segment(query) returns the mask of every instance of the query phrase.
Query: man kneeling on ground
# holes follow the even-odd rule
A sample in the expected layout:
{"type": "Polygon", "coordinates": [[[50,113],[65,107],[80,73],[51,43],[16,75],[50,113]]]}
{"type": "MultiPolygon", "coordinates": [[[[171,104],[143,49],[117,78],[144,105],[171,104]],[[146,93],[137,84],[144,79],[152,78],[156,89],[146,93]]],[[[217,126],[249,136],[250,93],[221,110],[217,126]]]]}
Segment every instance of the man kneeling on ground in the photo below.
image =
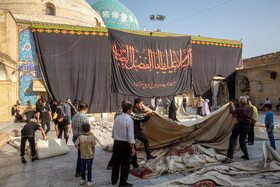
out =
{"type": "Polygon", "coordinates": [[[63,117],[60,113],[57,118],[55,120],[55,126],[56,134],[60,140],[62,138],[62,134],[64,131],[64,137],[66,141],[66,145],[67,144],[69,136],[70,128],[70,123],[68,117],[64,116],[63,117]]]}
{"type": "Polygon", "coordinates": [[[30,144],[31,148],[32,162],[36,160],[37,158],[36,159],[35,141],[35,134],[36,130],[40,129],[43,135],[45,141],[46,140],[47,142],[47,138],[43,129],[38,123],[35,122],[38,120],[34,119],[31,119],[30,122],[25,125],[21,131],[21,148],[20,146],[21,155],[19,156],[23,157],[21,159],[22,163],[26,163],[26,161],[24,157],[25,153],[25,150],[26,140],[28,140],[30,144]]]}

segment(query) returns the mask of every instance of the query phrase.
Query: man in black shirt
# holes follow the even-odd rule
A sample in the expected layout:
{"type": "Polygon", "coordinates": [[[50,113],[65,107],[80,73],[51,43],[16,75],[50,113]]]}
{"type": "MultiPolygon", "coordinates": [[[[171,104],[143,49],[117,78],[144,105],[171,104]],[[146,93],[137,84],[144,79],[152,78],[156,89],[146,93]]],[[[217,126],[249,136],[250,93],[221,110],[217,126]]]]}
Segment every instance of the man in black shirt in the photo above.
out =
{"type": "Polygon", "coordinates": [[[61,140],[63,131],[64,133],[64,137],[66,141],[66,145],[67,144],[69,136],[70,128],[70,123],[67,117],[66,117],[62,115],[58,115],[58,116],[55,121],[55,126],[56,134],[61,140]]]}
{"type": "Polygon", "coordinates": [[[41,99],[41,106],[40,106],[36,109],[37,115],[37,122],[39,123],[41,118],[41,124],[43,129],[45,130],[45,125],[47,125],[47,130],[45,132],[46,136],[50,129],[50,121],[52,121],[52,116],[51,111],[49,105],[46,104],[46,100],[45,99],[41,99]]]}
{"type": "Polygon", "coordinates": [[[20,149],[21,153],[20,155],[21,157],[22,163],[26,163],[26,161],[24,157],[25,153],[25,148],[26,140],[28,140],[30,144],[31,148],[32,162],[36,159],[35,156],[36,156],[35,143],[35,131],[39,129],[40,130],[41,130],[45,141],[46,140],[47,142],[47,138],[45,134],[43,129],[41,128],[39,124],[36,123],[36,119],[31,119],[30,122],[25,125],[21,131],[21,145],[20,149]]]}

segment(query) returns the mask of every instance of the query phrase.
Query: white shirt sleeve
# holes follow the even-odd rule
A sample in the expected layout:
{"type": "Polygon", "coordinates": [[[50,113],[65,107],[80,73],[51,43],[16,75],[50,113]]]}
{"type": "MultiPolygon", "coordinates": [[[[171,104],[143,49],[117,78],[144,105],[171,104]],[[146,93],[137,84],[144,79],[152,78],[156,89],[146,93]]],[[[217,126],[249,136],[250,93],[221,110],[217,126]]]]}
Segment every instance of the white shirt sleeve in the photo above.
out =
{"type": "Polygon", "coordinates": [[[134,133],[134,126],[133,121],[131,118],[128,122],[127,130],[128,132],[127,131],[128,135],[128,142],[131,144],[135,144],[134,133]]]}

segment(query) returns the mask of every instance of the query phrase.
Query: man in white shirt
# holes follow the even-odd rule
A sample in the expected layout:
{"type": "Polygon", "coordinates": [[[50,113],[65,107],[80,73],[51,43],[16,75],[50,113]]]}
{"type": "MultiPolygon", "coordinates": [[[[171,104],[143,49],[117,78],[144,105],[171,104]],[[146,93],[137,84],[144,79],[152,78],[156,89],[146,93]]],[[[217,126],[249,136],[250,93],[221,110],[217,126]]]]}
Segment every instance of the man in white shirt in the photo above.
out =
{"type": "Polygon", "coordinates": [[[264,105],[267,104],[271,104],[271,100],[270,102],[269,98],[266,98],[265,103],[264,101],[264,105]]]}
{"type": "Polygon", "coordinates": [[[269,98],[265,98],[267,99],[265,101],[262,109],[264,110],[265,108],[263,107],[267,104],[271,104],[271,100],[270,102],[269,98]]]}
{"type": "Polygon", "coordinates": [[[120,181],[119,186],[132,186],[132,184],[127,183],[127,181],[130,169],[130,157],[135,155],[136,152],[134,148],[135,141],[134,136],[134,126],[133,121],[130,116],[132,109],[132,105],[129,103],[125,103],[123,106],[123,114],[119,116],[116,117],[113,128],[112,136],[114,140],[113,151],[113,158],[114,156],[113,163],[111,179],[112,184],[114,185],[117,183],[119,176],[119,170],[121,169],[120,181]]]}
{"type": "Polygon", "coordinates": [[[154,95],[151,100],[151,109],[154,110],[156,109],[156,97],[154,95]]]}

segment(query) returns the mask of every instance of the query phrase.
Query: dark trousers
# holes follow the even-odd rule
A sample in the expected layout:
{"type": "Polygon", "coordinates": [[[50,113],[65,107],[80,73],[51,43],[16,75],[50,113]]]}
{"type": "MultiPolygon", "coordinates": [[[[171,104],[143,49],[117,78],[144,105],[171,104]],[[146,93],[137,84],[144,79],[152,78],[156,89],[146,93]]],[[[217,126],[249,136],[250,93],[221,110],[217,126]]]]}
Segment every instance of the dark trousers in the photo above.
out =
{"type": "MultiPolygon", "coordinates": [[[[138,168],[139,166],[137,162],[137,154],[136,152],[134,156],[131,156],[131,164],[133,167],[134,168],[138,168]]],[[[136,147],[134,143],[135,152],[136,151],[136,147]]]]}
{"type": "Polygon", "coordinates": [[[202,107],[197,107],[197,115],[198,115],[202,116],[202,107]]]}
{"type": "MultiPolygon", "coordinates": [[[[76,169],[76,173],[81,173],[82,169],[82,163],[80,149],[77,149],[77,154],[78,152],[77,156],[76,169]]],[[[72,140],[75,145],[75,143],[76,139],[77,141],[77,136],[73,136],[73,139],[72,140]]]]}
{"type": "Polygon", "coordinates": [[[183,103],[183,107],[186,113],[186,106],[188,105],[184,104],[183,103]]]}
{"type": "Polygon", "coordinates": [[[92,182],[92,167],[93,159],[81,159],[82,161],[82,171],[81,176],[82,174],[82,180],[83,180],[87,179],[85,177],[85,172],[87,167],[87,178],[88,182],[92,182]]]}
{"type": "Polygon", "coordinates": [[[250,128],[248,134],[248,142],[254,143],[254,131],[255,121],[254,121],[250,124],[250,128]]]}
{"type": "Polygon", "coordinates": [[[42,127],[45,132],[45,135],[47,135],[47,134],[50,130],[50,120],[41,120],[41,123],[42,127]],[[47,130],[45,131],[45,124],[47,126],[47,130]]]}
{"type": "Polygon", "coordinates": [[[64,131],[64,137],[66,141],[66,145],[68,141],[67,133],[68,131],[68,127],[60,128],[58,127],[59,134],[58,137],[60,139],[62,139],[62,134],[64,131]]]}
{"type": "Polygon", "coordinates": [[[30,144],[31,148],[31,153],[32,157],[35,157],[36,156],[35,143],[35,138],[33,137],[21,137],[21,149],[20,147],[21,155],[19,156],[24,156],[25,154],[25,149],[26,141],[28,140],[30,144]]]}
{"type": "Polygon", "coordinates": [[[233,128],[231,137],[230,138],[229,146],[227,154],[227,157],[232,159],[233,158],[234,148],[236,141],[239,135],[239,141],[241,150],[244,154],[244,156],[248,156],[248,153],[245,140],[246,140],[247,135],[250,127],[250,125],[245,123],[239,122],[237,123],[236,123],[234,128],[233,128]]]}
{"type": "Polygon", "coordinates": [[[144,145],[146,153],[147,159],[152,155],[150,153],[149,142],[147,138],[144,133],[140,132],[134,134],[134,138],[139,140],[144,143],[144,145]]]}
{"type": "Polygon", "coordinates": [[[125,184],[128,178],[129,173],[130,169],[130,165],[131,149],[130,144],[127,142],[114,140],[113,151],[113,155],[114,155],[111,179],[112,184],[114,185],[117,183],[119,176],[119,170],[121,170],[120,175],[120,183],[118,184],[122,185],[125,184]]]}

